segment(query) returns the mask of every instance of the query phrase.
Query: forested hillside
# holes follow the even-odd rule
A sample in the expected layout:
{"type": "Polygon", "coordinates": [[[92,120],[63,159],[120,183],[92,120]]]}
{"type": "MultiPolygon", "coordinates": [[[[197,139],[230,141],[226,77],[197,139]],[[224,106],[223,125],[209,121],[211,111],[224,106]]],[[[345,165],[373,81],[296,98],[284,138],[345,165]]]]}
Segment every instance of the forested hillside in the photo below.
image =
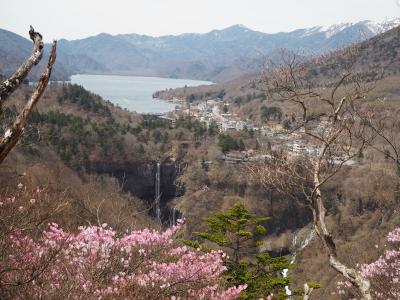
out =
{"type": "Polygon", "coordinates": [[[0,84],[0,298],[11,299],[251,299],[366,299],[397,299],[399,294],[400,127],[400,27],[389,29],[362,22],[327,28],[320,27],[270,35],[237,26],[200,35],[192,34],[154,38],[148,36],[103,34],[82,40],[53,42],[50,48],[43,45],[42,36],[31,27],[29,34],[34,46],[33,53],[15,50],[33,46],[29,42],[5,30],[0,33],[0,84]],[[66,82],[49,81],[54,64],[54,80],[78,72],[154,75],[224,80],[234,74],[235,80],[210,86],[188,87],[158,91],[153,95],[180,104],[170,113],[149,115],[130,112],[77,85],[66,82]],[[247,74],[256,70],[267,54],[274,56],[261,72],[247,74]],[[368,39],[355,45],[361,27],[368,29],[368,39]],[[299,46],[304,50],[319,49],[317,57],[293,51],[299,46]],[[34,85],[28,83],[28,73],[41,79],[34,85]],[[7,77],[28,55],[31,55],[14,75],[7,77]],[[275,51],[282,45],[290,50],[275,51]]]}
{"type": "MultiPolygon", "coordinates": [[[[302,110],[300,104],[315,99],[307,111],[310,115],[306,121],[316,119],[320,122],[329,122],[322,117],[328,107],[319,99],[330,99],[331,93],[348,96],[354,84],[365,99],[364,108],[358,108],[364,113],[369,112],[370,119],[362,121],[373,125],[374,130],[378,130],[376,124],[389,135],[393,148],[381,137],[374,139],[374,144],[356,155],[356,163],[343,167],[324,187],[322,191],[327,209],[327,222],[337,243],[338,254],[350,265],[374,259],[384,241],[385,233],[398,224],[398,191],[397,156],[391,157],[397,149],[399,139],[397,127],[400,93],[398,82],[399,27],[365,42],[306,62],[300,55],[295,62],[293,53],[283,53],[284,60],[271,71],[266,70],[263,74],[209,87],[198,87],[158,92],[158,97],[183,99],[186,103],[191,102],[193,107],[206,101],[219,101],[220,107],[227,111],[229,120],[240,120],[261,129],[256,143],[251,144],[240,131],[230,131],[229,135],[235,139],[245,139],[246,147],[279,156],[286,139],[291,146],[301,144],[299,135],[290,137],[301,124],[302,110]],[[292,82],[289,70],[293,70],[294,78],[298,79],[299,92],[295,93],[296,83],[292,82]],[[276,81],[281,80],[271,88],[267,86],[276,81]],[[286,97],[294,101],[281,101],[286,97]],[[283,142],[279,140],[279,134],[283,135],[283,142]]],[[[187,186],[194,186],[192,192],[181,199],[182,210],[196,220],[197,212],[203,208],[202,203],[208,203],[209,207],[215,208],[219,204],[225,207],[238,196],[255,210],[266,210],[265,214],[273,217],[272,224],[276,221],[281,231],[275,242],[283,248],[299,249],[310,235],[310,230],[302,229],[294,240],[287,230],[291,225],[298,228],[303,226],[295,222],[311,222],[311,216],[294,207],[304,195],[298,177],[292,187],[286,169],[270,170],[288,176],[281,185],[276,186],[277,175],[254,172],[250,166],[226,168],[226,172],[219,166],[212,165],[208,172],[192,165],[186,173],[184,179],[187,186]],[[286,215],[281,212],[295,213],[297,217],[286,215]],[[192,210],[193,206],[197,208],[195,214],[192,210]]],[[[322,243],[315,239],[297,257],[293,272],[297,285],[301,286],[305,279],[313,282],[317,277],[323,288],[314,292],[317,299],[329,299],[337,297],[337,274],[327,266],[322,243]]],[[[311,140],[307,140],[304,147],[310,147],[311,140]]],[[[210,154],[204,160],[213,160],[210,154]]],[[[200,220],[192,228],[202,224],[200,220]]]]}

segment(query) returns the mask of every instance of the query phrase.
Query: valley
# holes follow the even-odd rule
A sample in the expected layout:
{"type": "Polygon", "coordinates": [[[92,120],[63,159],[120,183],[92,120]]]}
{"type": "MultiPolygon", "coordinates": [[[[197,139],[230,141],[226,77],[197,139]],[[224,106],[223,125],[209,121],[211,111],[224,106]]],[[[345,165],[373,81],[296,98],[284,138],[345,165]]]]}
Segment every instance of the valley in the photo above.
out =
{"type": "Polygon", "coordinates": [[[191,33],[156,37],[136,34],[101,34],[82,39],[53,41],[50,59],[58,50],[52,74],[52,60],[47,61],[50,48],[32,27],[29,33],[35,49],[30,55],[31,41],[0,28],[0,91],[5,97],[0,99],[0,154],[10,149],[0,167],[0,299],[32,299],[40,294],[43,299],[73,298],[108,299],[342,299],[394,299],[398,292],[398,258],[400,194],[400,21],[395,19],[383,23],[364,21],[267,34],[239,25],[200,34],[191,33]],[[384,259],[394,259],[384,266],[391,271],[383,272],[374,264],[384,259]],[[29,55],[33,56],[17,72],[12,74],[29,55]],[[41,86],[40,100],[32,103],[41,86]],[[15,133],[21,136],[12,144],[15,133]]]}

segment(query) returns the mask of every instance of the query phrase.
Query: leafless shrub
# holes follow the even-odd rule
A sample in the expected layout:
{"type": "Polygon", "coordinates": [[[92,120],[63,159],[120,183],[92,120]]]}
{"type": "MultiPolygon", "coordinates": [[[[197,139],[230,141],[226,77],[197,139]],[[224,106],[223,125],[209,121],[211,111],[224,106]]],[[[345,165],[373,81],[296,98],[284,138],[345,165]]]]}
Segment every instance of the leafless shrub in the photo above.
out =
{"type": "Polygon", "coordinates": [[[299,109],[292,131],[303,130],[304,135],[309,137],[318,148],[316,156],[304,161],[304,166],[300,174],[297,163],[282,161],[273,163],[262,169],[253,168],[253,171],[265,186],[271,186],[280,190],[301,189],[305,196],[313,214],[314,228],[321,239],[328,254],[330,265],[338,272],[348,279],[362,294],[363,299],[371,299],[369,280],[360,275],[355,269],[345,264],[338,256],[335,242],[325,220],[327,213],[321,189],[327,182],[339,172],[344,165],[350,163],[366,149],[379,134],[378,130],[374,131],[368,126],[373,111],[366,105],[368,93],[374,88],[374,83],[366,83],[354,69],[359,49],[355,46],[340,51],[335,60],[334,70],[337,75],[323,85],[314,81],[309,75],[310,65],[297,60],[296,55],[289,53],[280,66],[265,71],[259,82],[259,88],[267,92],[272,101],[290,102],[296,104],[299,109]],[[315,130],[318,125],[320,130],[315,130]]]}

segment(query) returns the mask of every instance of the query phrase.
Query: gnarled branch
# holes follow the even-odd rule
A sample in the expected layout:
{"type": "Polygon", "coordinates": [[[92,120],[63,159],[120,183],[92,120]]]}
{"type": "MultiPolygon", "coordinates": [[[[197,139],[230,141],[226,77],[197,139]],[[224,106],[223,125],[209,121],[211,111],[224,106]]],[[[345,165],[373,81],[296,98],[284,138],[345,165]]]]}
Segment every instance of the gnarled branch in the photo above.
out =
{"type": "MultiPolygon", "coordinates": [[[[24,130],[25,125],[35,105],[45,91],[51,75],[52,69],[56,59],[56,48],[57,42],[53,41],[50,55],[47,67],[40,79],[33,93],[23,109],[17,117],[12,126],[8,129],[6,131],[3,137],[0,141],[0,163],[2,162],[11,150],[16,144],[20,138],[24,130]]],[[[41,41],[41,35],[39,34],[41,41]]]]}
{"type": "Polygon", "coordinates": [[[34,46],[33,51],[31,55],[18,69],[14,74],[3,82],[0,86],[0,109],[7,98],[16,90],[26,77],[33,66],[38,64],[41,59],[43,55],[43,51],[44,47],[42,39],[42,35],[34,30],[31,25],[29,33],[30,37],[33,42],[34,46]]]}
{"type": "MultiPolygon", "coordinates": [[[[282,68],[273,70],[265,75],[264,81],[271,98],[280,101],[290,101],[295,103],[299,106],[300,114],[303,114],[302,121],[297,128],[304,127],[306,135],[317,141],[319,145],[319,152],[316,158],[312,161],[310,169],[312,173],[312,185],[303,190],[309,193],[306,197],[311,202],[310,206],[313,216],[314,228],[327,251],[330,266],[349,280],[360,292],[363,300],[371,300],[370,281],[354,269],[342,262],[338,256],[335,241],[326,223],[327,210],[324,204],[321,187],[340,170],[344,163],[352,158],[360,151],[377,135],[373,133],[370,139],[365,131],[364,118],[359,117],[360,109],[357,105],[368,91],[364,89],[356,79],[352,85],[348,84],[347,79],[352,74],[351,70],[352,64],[355,60],[350,60],[350,64],[342,66],[346,72],[332,88],[329,96],[329,92],[322,89],[313,88],[308,84],[304,86],[303,82],[307,83],[304,68],[291,60],[282,68]],[[311,110],[318,102],[325,111],[321,115],[327,116],[324,133],[319,134],[307,129],[307,125],[313,126],[314,117],[311,110]],[[342,161],[335,167],[330,167],[330,161],[334,166],[336,158],[335,153],[338,149],[342,161]],[[338,99],[336,95],[345,91],[345,96],[338,99]]],[[[266,177],[266,181],[274,186],[278,184],[288,187],[285,178],[274,175],[266,177]]],[[[288,175],[294,178],[297,174],[289,169],[288,175]]],[[[285,171],[287,167],[283,164],[280,168],[285,171]]],[[[352,58],[354,53],[350,53],[352,58]]],[[[304,185],[309,183],[304,181],[304,185]]]]}

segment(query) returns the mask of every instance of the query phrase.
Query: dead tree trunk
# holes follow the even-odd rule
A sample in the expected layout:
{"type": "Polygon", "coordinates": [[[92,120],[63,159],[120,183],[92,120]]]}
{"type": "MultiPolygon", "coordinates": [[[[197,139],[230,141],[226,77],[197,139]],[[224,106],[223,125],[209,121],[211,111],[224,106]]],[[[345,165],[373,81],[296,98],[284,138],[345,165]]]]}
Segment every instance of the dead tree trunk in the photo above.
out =
{"type": "Polygon", "coordinates": [[[33,42],[34,47],[31,55],[18,69],[14,74],[3,82],[0,86],[0,108],[5,101],[11,93],[15,91],[26,77],[34,65],[37,65],[41,59],[43,55],[43,51],[44,47],[42,39],[42,35],[39,33],[34,31],[32,25],[29,32],[30,37],[33,42]]]}
{"type": "MultiPolygon", "coordinates": [[[[46,70],[42,74],[38,83],[37,84],[33,93],[23,109],[17,117],[11,127],[6,130],[4,135],[0,141],[0,164],[16,144],[20,138],[24,130],[27,121],[35,105],[43,94],[47,86],[56,58],[56,41],[53,41],[49,59],[46,70]]],[[[0,109],[5,101],[19,86],[26,77],[33,66],[37,64],[41,60],[43,53],[43,43],[41,33],[35,32],[31,25],[31,28],[29,34],[34,44],[34,48],[31,57],[26,60],[14,74],[0,85],[0,109]]]]}

